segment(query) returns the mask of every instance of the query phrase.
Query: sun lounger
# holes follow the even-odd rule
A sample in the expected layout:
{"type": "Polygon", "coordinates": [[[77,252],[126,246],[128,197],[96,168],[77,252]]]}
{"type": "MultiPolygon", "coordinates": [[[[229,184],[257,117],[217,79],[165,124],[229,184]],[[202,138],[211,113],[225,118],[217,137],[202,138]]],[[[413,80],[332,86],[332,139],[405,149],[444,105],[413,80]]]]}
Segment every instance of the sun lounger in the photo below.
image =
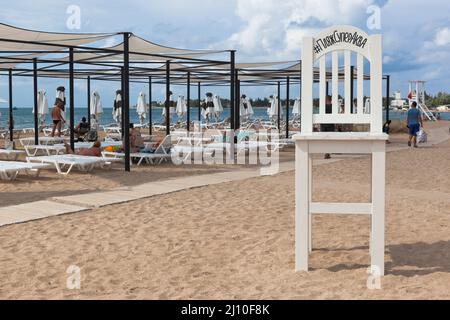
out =
{"type": "MultiPolygon", "coordinates": [[[[75,146],[75,150],[83,149],[87,149],[93,147],[94,143],[95,142],[76,142],[74,146],[75,146]]],[[[103,149],[111,146],[115,147],[119,147],[122,146],[122,142],[107,140],[109,141],[105,141],[101,142],[101,148],[103,149]]],[[[64,145],[65,144],[56,144],[58,145],[54,145],[54,147],[65,148],[64,145]]]]}
{"type": "Polygon", "coordinates": [[[111,126],[113,127],[103,127],[104,132],[107,134],[117,134],[121,135],[121,127],[115,126],[111,126]]]}
{"type": "Polygon", "coordinates": [[[6,159],[6,160],[15,161],[16,161],[21,154],[25,154],[25,152],[20,150],[16,150],[0,149],[0,158],[2,157],[6,159]]]}
{"type": "Polygon", "coordinates": [[[39,153],[43,154],[48,156],[61,154],[65,153],[65,149],[64,145],[25,145],[24,148],[27,155],[27,156],[32,157],[39,155],[39,153]]]}
{"type": "Polygon", "coordinates": [[[103,168],[106,167],[110,167],[112,163],[117,161],[114,159],[105,159],[100,157],[82,156],[71,154],[64,155],[59,155],[36,157],[28,157],[27,160],[29,162],[36,162],[41,163],[52,164],[56,169],[59,174],[64,175],[68,175],[74,167],[83,172],[91,172],[94,168],[99,167],[103,168]]]}
{"type": "MultiPolygon", "coordinates": [[[[49,137],[51,134],[53,130],[52,128],[46,128],[42,129],[42,131],[46,137],[49,137]]],[[[66,128],[61,130],[61,134],[63,135],[67,134],[69,130],[66,128]]],[[[55,133],[58,133],[58,131],[55,131],[55,133]]],[[[34,133],[34,128],[33,131],[34,133]]]]}
{"type": "Polygon", "coordinates": [[[0,161],[0,179],[5,180],[11,181],[15,180],[18,174],[23,172],[34,177],[38,177],[41,170],[49,167],[49,164],[44,164],[28,163],[12,161],[0,161]]]}
{"type": "MultiPolygon", "coordinates": [[[[39,137],[38,141],[40,145],[49,145],[62,143],[66,140],[65,139],[64,137],[39,137]]],[[[32,137],[27,137],[29,138],[25,138],[19,139],[19,140],[22,146],[24,147],[27,145],[32,145],[35,143],[35,139],[32,137]]]]}
{"type": "MultiPolygon", "coordinates": [[[[156,149],[154,153],[144,153],[140,152],[136,153],[131,153],[130,156],[131,159],[138,159],[137,166],[141,165],[144,161],[149,164],[160,164],[164,161],[168,161],[171,157],[170,150],[172,146],[171,138],[172,139],[171,135],[167,135],[161,143],[156,149]]],[[[122,159],[126,156],[124,153],[112,152],[102,152],[102,157],[105,159],[122,159]]]]}

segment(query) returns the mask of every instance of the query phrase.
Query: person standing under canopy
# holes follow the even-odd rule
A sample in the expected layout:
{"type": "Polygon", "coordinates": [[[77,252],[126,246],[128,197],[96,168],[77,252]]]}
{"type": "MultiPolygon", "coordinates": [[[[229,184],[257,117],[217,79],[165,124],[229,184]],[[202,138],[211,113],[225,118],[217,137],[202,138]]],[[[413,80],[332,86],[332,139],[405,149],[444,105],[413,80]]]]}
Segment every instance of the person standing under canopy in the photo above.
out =
{"type": "Polygon", "coordinates": [[[62,136],[61,135],[62,127],[62,123],[64,120],[62,113],[63,103],[64,103],[61,99],[57,98],[55,102],[55,105],[52,110],[52,114],[53,126],[51,136],[54,137],[55,135],[55,131],[58,130],[58,137],[62,136]]]}

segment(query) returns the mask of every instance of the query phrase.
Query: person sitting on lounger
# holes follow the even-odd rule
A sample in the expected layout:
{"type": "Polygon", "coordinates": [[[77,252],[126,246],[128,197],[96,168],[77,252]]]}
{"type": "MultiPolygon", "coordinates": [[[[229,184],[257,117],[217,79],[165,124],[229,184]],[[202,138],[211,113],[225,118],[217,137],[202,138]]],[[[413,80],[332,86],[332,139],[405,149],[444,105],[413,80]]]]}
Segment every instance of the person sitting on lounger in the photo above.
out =
{"type": "Polygon", "coordinates": [[[145,149],[145,146],[144,141],[140,132],[139,129],[135,128],[133,123],[130,123],[130,150],[133,154],[135,152],[139,152],[144,149],[145,149]]]}
{"type": "Polygon", "coordinates": [[[82,156],[88,156],[101,157],[101,143],[98,141],[94,143],[94,145],[90,148],[82,148],[80,149],[75,152],[71,148],[67,143],[65,143],[66,153],[69,154],[74,154],[82,156]]]}
{"type": "Polygon", "coordinates": [[[89,132],[89,125],[87,122],[87,121],[86,117],[83,117],[81,121],[78,125],[74,130],[75,134],[77,134],[78,138],[78,140],[89,132]]]}

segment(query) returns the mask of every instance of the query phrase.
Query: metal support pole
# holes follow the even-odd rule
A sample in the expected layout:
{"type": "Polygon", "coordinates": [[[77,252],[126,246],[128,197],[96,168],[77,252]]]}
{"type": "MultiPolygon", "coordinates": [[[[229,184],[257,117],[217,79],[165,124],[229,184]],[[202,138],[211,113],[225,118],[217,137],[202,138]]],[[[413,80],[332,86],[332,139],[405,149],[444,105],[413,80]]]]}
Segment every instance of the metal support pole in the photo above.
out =
{"type": "Polygon", "coordinates": [[[390,113],[389,115],[390,109],[389,111],[390,103],[390,75],[387,75],[386,80],[386,122],[390,120],[390,113]]]}
{"type": "Polygon", "coordinates": [[[279,80],[277,83],[277,94],[278,104],[277,109],[278,107],[277,118],[277,123],[278,129],[280,132],[281,128],[281,115],[280,117],[281,109],[281,96],[280,98],[281,86],[279,80]]]}
{"type": "Polygon", "coordinates": [[[89,75],[87,78],[87,115],[89,131],[91,128],[91,103],[90,99],[91,93],[91,79],[89,75]]]}
{"type": "Polygon", "coordinates": [[[39,133],[38,112],[38,77],[37,64],[37,60],[35,57],[33,60],[33,77],[34,97],[34,137],[35,139],[34,144],[37,145],[39,144],[39,133]]]}
{"type": "Polygon", "coordinates": [[[166,92],[165,111],[166,111],[165,115],[166,127],[166,135],[170,135],[170,92],[169,94],[170,88],[170,61],[166,61],[166,92]]]}
{"type": "Polygon", "coordinates": [[[190,129],[190,105],[191,87],[191,79],[190,81],[191,75],[189,71],[187,74],[187,122],[187,130],[189,133],[190,129]]]}
{"type": "Polygon", "coordinates": [[[201,84],[202,83],[198,82],[198,120],[200,123],[201,119],[201,84]]]}
{"type": "Polygon", "coordinates": [[[354,96],[354,66],[351,66],[350,79],[350,87],[351,109],[350,108],[352,115],[354,112],[354,102],[353,104],[354,96]]]}
{"type": "Polygon", "coordinates": [[[74,131],[74,104],[75,106],[74,99],[74,49],[70,47],[69,52],[69,75],[70,73],[69,79],[70,101],[69,119],[70,133],[70,145],[72,150],[75,150],[74,131]]]}
{"type": "Polygon", "coordinates": [[[152,78],[153,77],[149,76],[149,111],[149,134],[152,135],[152,115],[152,78]]]}
{"type": "Polygon", "coordinates": [[[289,137],[289,116],[290,98],[290,77],[288,76],[286,80],[286,139],[290,138],[289,137]]]}
{"type": "Polygon", "coordinates": [[[123,139],[125,131],[124,128],[124,95],[125,75],[125,71],[123,67],[121,67],[121,89],[120,89],[122,93],[121,95],[121,99],[122,99],[120,107],[121,107],[120,122],[121,126],[122,138],[123,139]]]}
{"type": "Polygon", "coordinates": [[[231,51],[230,52],[230,121],[231,129],[235,131],[235,51],[233,50],[231,51]]]}
{"type": "Polygon", "coordinates": [[[12,84],[12,69],[9,69],[9,141],[14,141],[14,126],[13,107],[13,103],[12,84]]]}
{"type": "Polygon", "coordinates": [[[13,83],[13,76],[12,69],[10,69],[9,72],[9,129],[10,141],[12,142],[14,139],[14,127],[13,108],[13,91],[12,87],[13,83]]]}
{"type": "Polygon", "coordinates": [[[124,39],[123,44],[124,52],[123,79],[122,106],[122,111],[124,115],[124,125],[123,123],[124,131],[124,136],[125,158],[125,172],[131,172],[130,157],[130,133],[129,129],[130,122],[129,111],[130,107],[129,94],[129,48],[129,33],[123,33],[124,39]]]}
{"type": "Polygon", "coordinates": [[[241,99],[240,82],[238,74],[238,70],[236,70],[235,89],[236,87],[235,112],[235,127],[234,125],[235,130],[239,129],[240,127],[240,109],[241,99]]]}

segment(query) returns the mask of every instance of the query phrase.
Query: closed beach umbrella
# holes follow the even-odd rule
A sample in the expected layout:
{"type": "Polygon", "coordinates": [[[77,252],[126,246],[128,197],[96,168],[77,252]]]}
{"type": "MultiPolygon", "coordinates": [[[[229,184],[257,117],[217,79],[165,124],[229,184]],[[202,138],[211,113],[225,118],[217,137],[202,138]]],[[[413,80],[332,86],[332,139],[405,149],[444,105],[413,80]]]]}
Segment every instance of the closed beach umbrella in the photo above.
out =
{"type": "Polygon", "coordinates": [[[364,114],[370,114],[370,100],[371,99],[367,98],[364,105],[364,114]]]}
{"type": "Polygon", "coordinates": [[[94,91],[91,96],[91,105],[90,114],[92,119],[94,119],[94,125],[96,125],[100,122],[100,118],[103,112],[103,109],[100,94],[96,91],[94,91]]]}
{"type": "MultiPolygon", "coordinates": [[[[172,92],[168,92],[170,93],[169,100],[169,112],[170,116],[173,116],[176,112],[176,108],[174,107],[173,96],[172,92]]],[[[166,111],[165,106],[162,111],[162,116],[164,117],[166,115],[166,111]]]]}
{"type": "Polygon", "coordinates": [[[301,113],[301,102],[300,98],[297,98],[294,103],[293,109],[292,111],[292,115],[295,117],[299,116],[301,113]]]}
{"type": "MultiPolygon", "coordinates": [[[[273,96],[273,98],[271,100],[271,105],[269,111],[268,110],[269,117],[273,118],[274,117],[278,116],[278,98],[277,96],[273,96]]],[[[280,116],[282,115],[282,111],[280,109],[280,116]]]]}
{"type": "Polygon", "coordinates": [[[114,106],[112,114],[113,118],[115,122],[119,123],[121,122],[122,108],[122,95],[121,90],[117,90],[116,92],[116,96],[114,102],[114,106]]]}
{"type": "Polygon", "coordinates": [[[244,119],[246,120],[250,118],[253,114],[254,113],[253,110],[250,100],[248,99],[246,95],[242,95],[241,99],[240,100],[240,116],[244,119]]]}
{"type": "Polygon", "coordinates": [[[212,115],[214,115],[214,109],[213,94],[211,93],[206,93],[206,101],[205,99],[206,107],[206,114],[207,116],[212,115]]]}
{"type": "Polygon", "coordinates": [[[223,107],[222,105],[220,96],[216,95],[215,94],[213,100],[214,108],[214,112],[217,118],[219,118],[223,111],[223,107]]]}
{"type": "MultiPolygon", "coordinates": [[[[49,112],[48,101],[45,90],[41,90],[39,91],[38,92],[38,114],[39,122],[41,126],[45,125],[45,121],[46,117],[49,112]]],[[[33,108],[33,112],[34,114],[34,110],[33,108]]]]}
{"type": "Polygon", "coordinates": [[[146,101],[146,97],[145,93],[141,92],[140,91],[137,102],[137,106],[136,111],[139,117],[141,125],[142,124],[144,124],[144,121],[146,117],[146,110],[147,106],[146,101]]]}
{"type": "Polygon", "coordinates": [[[187,112],[187,104],[185,99],[184,96],[180,95],[178,98],[176,108],[176,112],[179,117],[183,117],[187,112]]]}

